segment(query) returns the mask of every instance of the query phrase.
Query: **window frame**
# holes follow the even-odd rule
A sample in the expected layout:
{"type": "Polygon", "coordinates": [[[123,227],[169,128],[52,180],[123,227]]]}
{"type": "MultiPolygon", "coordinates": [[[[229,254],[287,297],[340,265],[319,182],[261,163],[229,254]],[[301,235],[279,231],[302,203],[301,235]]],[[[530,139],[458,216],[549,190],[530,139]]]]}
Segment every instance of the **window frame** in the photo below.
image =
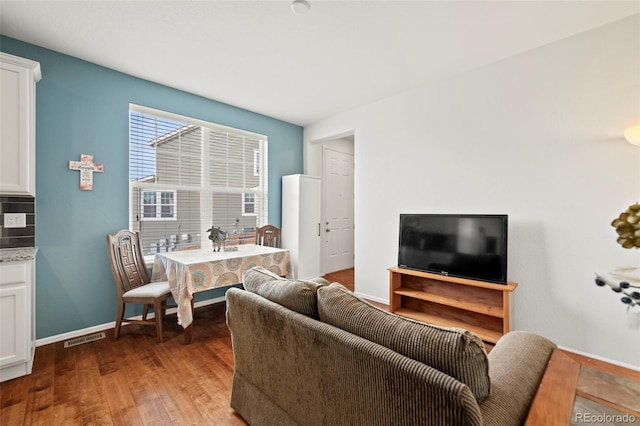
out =
{"type": "MultiPolygon", "coordinates": [[[[210,244],[205,231],[211,224],[211,213],[217,206],[212,198],[206,201],[206,195],[200,199],[200,208],[193,211],[191,205],[185,204],[184,209],[180,205],[182,197],[179,193],[189,191],[218,194],[224,193],[243,197],[232,214],[238,217],[255,217],[251,224],[245,226],[256,228],[268,223],[268,136],[130,103],[129,108],[129,201],[129,229],[140,232],[142,239],[145,235],[144,222],[149,224],[166,222],[169,227],[177,227],[177,240],[181,247],[185,235],[189,236],[189,246],[193,248],[206,247],[210,244]],[[145,120],[168,120],[172,122],[183,123],[183,127],[175,130],[176,136],[188,131],[187,127],[201,127],[202,144],[200,153],[197,157],[201,164],[201,171],[203,179],[200,184],[168,183],[162,176],[154,159],[154,171],[149,174],[141,174],[142,168],[135,163],[143,164],[147,154],[139,150],[139,144],[143,142],[138,136],[134,136],[133,129],[140,134],[146,127],[143,121],[134,125],[134,114],[145,120]],[[245,156],[240,164],[245,164],[243,176],[238,182],[217,183],[211,171],[218,160],[212,159],[213,151],[209,151],[213,146],[216,134],[227,139],[227,143],[237,143],[248,144],[245,156]],[[156,218],[144,216],[144,193],[156,192],[156,218]],[[160,217],[163,206],[161,196],[161,192],[172,192],[174,201],[172,205],[173,211],[172,217],[160,217]],[[246,200],[245,194],[253,194],[253,200],[246,200]],[[247,213],[247,209],[253,209],[253,213],[247,213]],[[255,178],[255,182],[249,181],[251,177],[255,178]],[[168,225],[171,221],[176,225],[168,225]]],[[[161,228],[154,227],[146,229],[148,234],[144,246],[145,257],[153,259],[150,246],[159,238],[168,240],[176,231],[169,232],[167,227],[161,228]]],[[[220,226],[215,222],[227,222],[226,214],[218,217],[214,212],[213,217],[214,226],[220,226]]],[[[221,164],[235,164],[240,157],[230,157],[221,164]]],[[[167,140],[165,135],[156,130],[156,141],[167,140]]],[[[238,224],[230,225],[228,230],[232,230],[238,224]]],[[[231,154],[227,150],[226,157],[231,154]]],[[[148,142],[155,143],[155,139],[148,142]]]]}
{"type": "Polygon", "coordinates": [[[169,189],[147,190],[141,190],[140,203],[140,221],[177,221],[178,215],[178,199],[177,190],[169,189]],[[145,203],[145,194],[155,193],[155,204],[151,204],[145,203]],[[172,195],[173,202],[170,204],[163,203],[162,196],[163,193],[171,193],[172,195]],[[153,217],[145,215],[145,207],[151,206],[155,206],[155,211],[156,215],[153,217]],[[172,216],[168,217],[162,216],[162,208],[167,206],[172,206],[172,216]]]}

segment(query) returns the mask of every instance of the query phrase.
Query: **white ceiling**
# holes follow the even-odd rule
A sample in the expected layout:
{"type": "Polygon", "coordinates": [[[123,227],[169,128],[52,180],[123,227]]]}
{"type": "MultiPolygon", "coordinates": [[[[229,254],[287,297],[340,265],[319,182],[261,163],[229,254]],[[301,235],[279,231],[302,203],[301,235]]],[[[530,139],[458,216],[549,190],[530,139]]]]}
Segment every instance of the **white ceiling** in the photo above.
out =
{"type": "Polygon", "coordinates": [[[640,19],[640,1],[564,1],[342,1],[310,0],[312,10],[304,15],[292,14],[289,1],[270,0],[254,1],[12,1],[0,0],[0,33],[129,74],[300,125],[306,125],[321,119],[449,75],[458,74],[634,14],[640,19]]]}

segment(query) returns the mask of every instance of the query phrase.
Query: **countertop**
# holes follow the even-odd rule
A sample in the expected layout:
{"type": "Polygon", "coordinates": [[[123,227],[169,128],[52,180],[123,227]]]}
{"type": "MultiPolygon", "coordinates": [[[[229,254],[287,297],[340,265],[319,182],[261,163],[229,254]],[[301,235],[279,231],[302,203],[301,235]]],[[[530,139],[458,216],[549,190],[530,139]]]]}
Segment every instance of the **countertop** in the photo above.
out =
{"type": "Polygon", "coordinates": [[[0,262],[12,262],[34,260],[39,247],[25,247],[23,248],[12,248],[0,249],[0,262]]]}

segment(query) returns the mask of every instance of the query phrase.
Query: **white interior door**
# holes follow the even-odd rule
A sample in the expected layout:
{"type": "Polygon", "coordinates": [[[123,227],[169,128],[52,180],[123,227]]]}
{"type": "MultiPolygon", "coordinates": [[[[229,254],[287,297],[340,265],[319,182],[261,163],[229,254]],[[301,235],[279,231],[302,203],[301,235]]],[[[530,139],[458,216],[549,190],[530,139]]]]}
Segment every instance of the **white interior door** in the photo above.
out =
{"type": "Polygon", "coordinates": [[[354,196],[353,155],[333,150],[325,147],[323,151],[323,237],[323,250],[324,272],[329,273],[354,267],[354,196]]]}

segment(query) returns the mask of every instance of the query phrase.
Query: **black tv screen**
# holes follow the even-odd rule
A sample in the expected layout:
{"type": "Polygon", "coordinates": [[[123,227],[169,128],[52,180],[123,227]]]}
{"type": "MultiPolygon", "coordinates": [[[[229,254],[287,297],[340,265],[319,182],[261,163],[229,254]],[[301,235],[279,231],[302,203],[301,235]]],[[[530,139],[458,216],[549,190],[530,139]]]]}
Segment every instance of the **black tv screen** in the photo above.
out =
{"type": "Polygon", "coordinates": [[[508,215],[438,214],[401,214],[398,262],[398,267],[445,275],[503,284],[507,283],[507,249],[508,215]]]}

